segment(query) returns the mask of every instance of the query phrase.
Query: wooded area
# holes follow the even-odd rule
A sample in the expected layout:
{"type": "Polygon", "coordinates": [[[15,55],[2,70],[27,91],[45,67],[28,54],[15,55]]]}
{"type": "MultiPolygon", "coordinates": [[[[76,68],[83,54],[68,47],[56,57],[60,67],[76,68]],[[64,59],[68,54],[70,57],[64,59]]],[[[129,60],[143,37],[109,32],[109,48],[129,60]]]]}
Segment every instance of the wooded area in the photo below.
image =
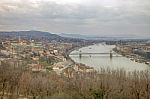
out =
{"type": "Polygon", "coordinates": [[[24,99],[20,97],[24,97],[28,99],[150,99],[150,75],[149,71],[140,72],[136,72],[126,73],[126,72],[122,70],[118,70],[112,71],[108,69],[109,70],[102,70],[98,73],[94,72],[95,73],[86,73],[78,74],[78,73],[73,76],[73,78],[68,78],[62,75],[58,75],[54,72],[46,73],[35,73],[28,71],[27,71],[23,68],[18,67],[16,68],[5,63],[2,63],[0,67],[0,98],[3,99],[24,99]]]}

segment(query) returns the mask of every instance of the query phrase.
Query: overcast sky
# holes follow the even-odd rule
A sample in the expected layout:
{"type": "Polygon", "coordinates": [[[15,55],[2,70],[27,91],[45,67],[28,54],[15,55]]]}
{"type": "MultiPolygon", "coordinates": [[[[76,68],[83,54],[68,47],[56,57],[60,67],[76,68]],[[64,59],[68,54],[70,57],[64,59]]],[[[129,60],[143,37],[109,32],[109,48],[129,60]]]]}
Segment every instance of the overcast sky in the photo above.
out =
{"type": "Polygon", "coordinates": [[[150,36],[150,0],[0,0],[0,31],[24,30],[35,30],[46,31],[54,33],[71,33],[79,34],[102,35],[139,35],[150,36]]]}

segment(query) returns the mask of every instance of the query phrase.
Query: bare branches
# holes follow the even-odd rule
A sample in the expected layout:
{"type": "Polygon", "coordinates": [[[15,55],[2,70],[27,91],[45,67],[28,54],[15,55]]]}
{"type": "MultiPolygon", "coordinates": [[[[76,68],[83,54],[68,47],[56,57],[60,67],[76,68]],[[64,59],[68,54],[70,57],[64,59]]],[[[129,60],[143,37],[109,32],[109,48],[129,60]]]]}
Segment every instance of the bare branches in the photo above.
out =
{"type": "Polygon", "coordinates": [[[23,70],[24,69],[19,68],[19,67],[14,69],[10,65],[6,64],[3,64],[0,68],[0,98],[2,99],[13,98],[17,99],[17,97],[32,97],[32,99],[149,99],[150,97],[150,73],[149,71],[135,72],[128,73],[122,70],[118,70],[112,71],[108,69],[109,70],[102,70],[98,72],[100,73],[93,72],[95,73],[90,73],[74,74],[72,78],[70,78],[60,75],[60,76],[55,73],[56,72],[44,73],[35,73],[23,70]]]}

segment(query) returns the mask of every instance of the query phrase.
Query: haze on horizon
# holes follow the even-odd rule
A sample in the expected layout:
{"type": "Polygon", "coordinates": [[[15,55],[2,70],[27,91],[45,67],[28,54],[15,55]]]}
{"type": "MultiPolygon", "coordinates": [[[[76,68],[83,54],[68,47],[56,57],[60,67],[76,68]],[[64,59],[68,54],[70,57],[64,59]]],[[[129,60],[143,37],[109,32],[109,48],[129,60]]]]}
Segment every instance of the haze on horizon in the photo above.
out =
{"type": "Polygon", "coordinates": [[[46,31],[54,33],[72,33],[86,35],[90,34],[91,35],[131,35],[146,36],[150,37],[150,1],[148,0],[0,0],[0,31],[7,31],[30,30],[35,30],[46,31]]]}

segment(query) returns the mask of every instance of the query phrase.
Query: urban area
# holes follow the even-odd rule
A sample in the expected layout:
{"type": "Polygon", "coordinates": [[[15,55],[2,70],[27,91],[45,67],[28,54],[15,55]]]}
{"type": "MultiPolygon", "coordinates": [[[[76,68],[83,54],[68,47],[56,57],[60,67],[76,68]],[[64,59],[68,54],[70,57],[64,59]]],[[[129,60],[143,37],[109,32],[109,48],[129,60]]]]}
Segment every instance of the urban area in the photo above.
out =
{"type": "MultiPolygon", "coordinates": [[[[94,68],[90,66],[86,66],[85,64],[79,63],[74,62],[69,56],[70,52],[76,49],[86,46],[98,43],[106,42],[106,44],[113,45],[117,45],[113,50],[118,53],[126,57],[127,57],[133,61],[150,65],[150,44],[149,40],[121,41],[104,41],[98,40],[94,41],[88,40],[83,40],[64,38],[70,40],[64,41],[59,42],[63,38],[57,38],[57,40],[43,40],[35,39],[30,37],[26,37],[18,35],[19,36],[10,37],[7,35],[2,38],[0,44],[0,95],[1,99],[124,99],[126,96],[126,99],[150,99],[150,80],[149,71],[141,72],[134,72],[129,75],[132,77],[127,77],[126,71],[118,71],[102,70],[98,72],[94,68]],[[113,98],[107,98],[111,96],[113,98]]],[[[1,38],[3,34],[1,33],[1,38]]]]}

